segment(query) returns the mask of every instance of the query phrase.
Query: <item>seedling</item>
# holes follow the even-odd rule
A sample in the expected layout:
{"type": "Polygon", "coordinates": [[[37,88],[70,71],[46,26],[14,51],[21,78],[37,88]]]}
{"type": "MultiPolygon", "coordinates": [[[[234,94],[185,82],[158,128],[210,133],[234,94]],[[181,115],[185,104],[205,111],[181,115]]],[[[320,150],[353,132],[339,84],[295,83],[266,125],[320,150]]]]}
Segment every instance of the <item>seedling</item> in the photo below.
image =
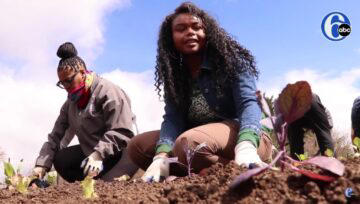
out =
{"type": "Polygon", "coordinates": [[[308,159],[309,157],[307,152],[303,153],[305,154],[296,154],[295,152],[295,154],[298,158],[300,161],[304,161],[308,159]]]}
{"type": "Polygon", "coordinates": [[[353,140],[353,144],[356,146],[358,151],[360,150],[360,138],[359,137],[355,137],[353,140]]]}
{"type": "Polygon", "coordinates": [[[186,153],[187,164],[188,176],[191,176],[191,172],[192,168],[191,169],[192,161],[193,159],[196,153],[197,153],[203,148],[207,146],[205,142],[198,145],[193,149],[190,146],[189,148],[189,144],[186,138],[182,138],[181,142],[182,142],[184,150],[186,153]]]}
{"type": "MultiPolygon", "coordinates": [[[[178,161],[178,157],[174,157],[170,158],[167,159],[169,163],[175,163],[179,164],[183,167],[187,169],[187,173],[190,178],[191,176],[192,167],[191,169],[192,161],[196,153],[200,153],[198,152],[203,148],[207,146],[205,142],[198,145],[194,148],[189,147],[189,144],[187,139],[186,138],[182,138],[181,141],[181,143],[186,154],[187,166],[186,166],[178,161]]],[[[173,177],[166,179],[167,182],[169,182],[174,180],[178,177],[174,176],[171,176],[173,177]]]]}
{"type": "Polygon", "coordinates": [[[95,192],[95,181],[92,177],[88,176],[82,181],[81,182],[82,189],[83,191],[83,195],[85,199],[94,199],[98,197],[96,193],[95,192]]]}
{"type": "Polygon", "coordinates": [[[326,149],[325,154],[326,156],[330,157],[334,157],[334,152],[330,149],[326,149]]]}
{"type": "Polygon", "coordinates": [[[354,156],[356,157],[360,157],[360,138],[358,137],[354,137],[353,142],[355,152],[354,156]]]}
{"type": "Polygon", "coordinates": [[[119,181],[126,181],[130,180],[130,176],[126,174],[123,175],[119,177],[115,178],[114,179],[114,180],[119,181]]]}
{"type": "Polygon", "coordinates": [[[263,167],[258,167],[247,171],[238,176],[231,184],[230,189],[236,189],[243,182],[249,179],[253,176],[257,175],[269,169],[278,162],[281,164],[281,171],[284,171],[284,168],[287,167],[308,177],[314,179],[330,182],[336,179],[334,176],[328,176],[320,175],[311,171],[305,170],[298,168],[304,165],[310,164],[329,171],[338,176],[342,176],[344,172],[344,165],[339,161],[333,157],[317,156],[304,161],[296,161],[286,154],[285,143],[287,136],[287,131],[288,125],[300,118],[311,108],[312,94],[310,86],[306,81],[300,81],[293,84],[288,84],[281,92],[275,104],[275,112],[278,114],[275,121],[270,112],[266,102],[264,102],[264,97],[262,97],[261,106],[263,111],[271,120],[272,125],[276,134],[279,145],[279,151],[275,159],[270,164],[263,167]]]}
{"type": "Polygon", "coordinates": [[[6,177],[5,179],[5,183],[9,185],[11,184],[11,181],[10,181],[12,177],[14,177],[16,173],[15,170],[10,162],[10,158],[8,161],[9,162],[3,162],[4,166],[4,173],[6,177]]]}
{"type": "Polygon", "coordinates": [[[46,179],[47,182],[51,185],[52,185],[56,184],[57,178],[57,172],[55,171],[52,171],[48,172],[46,179]]]}
{"type": "Polygon", "coordinates": [[[29,185],[32,178],[23,176],[20,174],[20,166],[15,170],[13,166],[10,162],[10,158],[8,161],[9,162],[3,162],[4,166],[4,171],[6,178],[5,177],[5,182],[10,190],[15,188],[18,191],[23,194],[25,194],[27,193],[27,189],[29,185]]]}

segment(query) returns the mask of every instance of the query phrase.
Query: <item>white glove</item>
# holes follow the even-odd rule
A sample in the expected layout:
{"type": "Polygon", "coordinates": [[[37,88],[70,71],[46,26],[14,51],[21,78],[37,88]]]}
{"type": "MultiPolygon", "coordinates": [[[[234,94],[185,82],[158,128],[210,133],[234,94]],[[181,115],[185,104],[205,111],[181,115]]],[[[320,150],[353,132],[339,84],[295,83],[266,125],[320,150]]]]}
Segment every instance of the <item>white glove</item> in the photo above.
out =
{"type": "Polygon", "coordinates": [[[151,182],[153,181],[158,182],[168,177],[169,175],[169,163],[166,155],[158,155],[153,158],[153,162],[151,164],[147,169],[143,176],[142,175],[142,180],[146,182],[151,182]]]}
{"type": "Polygon", "coordinates": [[[102,159],[100,155],[97,151],[95,151],[82,161],[81,166],[82,169],[83,167],[83,171],[85,176],[90,175],[88,176],[94,177],[98,175],[103,169],[103,163],[102,159]]]}
{"type": "Polygon", "coordinates": [[[239,165],[245,165],[248,169],[252,163],[256,165],[261,167],[266,165],[266,163],[262,162],[258,154],[257,155],[257,150],[253,143],[249,141],[243,141],[241,142],[235,146],[235,162],[239,165]]]}
{"type": "Polygon", "coordinates": [[[39,178],[39,179],[43,179],[46,173],[46,171],[45,167],[38,167],[40,166],[36,167],[33,169],[33,175],[39,178]]]}

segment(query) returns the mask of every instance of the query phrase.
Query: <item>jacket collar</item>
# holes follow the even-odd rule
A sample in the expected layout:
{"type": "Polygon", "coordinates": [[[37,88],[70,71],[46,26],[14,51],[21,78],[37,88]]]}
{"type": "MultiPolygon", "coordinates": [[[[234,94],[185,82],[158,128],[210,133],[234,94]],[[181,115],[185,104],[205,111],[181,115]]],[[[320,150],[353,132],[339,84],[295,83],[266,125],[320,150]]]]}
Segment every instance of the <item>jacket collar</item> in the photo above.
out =
{"type": "Polygon", "coordinates": [[[91,93],[93,93],[93,92],[97,86],[99,82],[99,77],[95,72],[91,73],[95,76],[94,77],[92,84],[90,88],[91,93]]]}

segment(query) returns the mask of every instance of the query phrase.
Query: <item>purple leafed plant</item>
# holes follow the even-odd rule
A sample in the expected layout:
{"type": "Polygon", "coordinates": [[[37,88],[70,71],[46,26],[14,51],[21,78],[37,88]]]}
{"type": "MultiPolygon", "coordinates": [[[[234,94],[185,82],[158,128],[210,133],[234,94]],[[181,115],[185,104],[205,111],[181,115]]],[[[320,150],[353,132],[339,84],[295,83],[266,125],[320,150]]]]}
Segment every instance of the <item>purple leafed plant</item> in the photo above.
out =
{"type": "MultiPolygon", "coordinates": [[[[181,141],[181,143],[186,154],[187,166],[178,161],[178,157],[175,157],[167,158],[167,161],[170,163],[175,163],[179,164],[183,167],[187,169],[187,173],[191,178],[191,173],[192,167],[191,169],[192,161],[196,153],[200,153],[198,152],[203,148],[207,146],[205,142],[198,145],[194,148],[189,147],[189,144],[186,138],[182,138],[181,141]]],[[[165,180],[168,182],[169,182],[174,180],[178,178],[175,176],[170,176],[165,180]]]]}
{"type": "Polygon", "coordinates": [[[230,189],[235,189],[240,186],[240,184],[254,176],[259,174],[269,169],[277,163],[281,163],[281,171],[284,171],[285,166],[310,178],[330,182],[335,180],[337,176],[343,176],[345,166],[339,161],[333,157],[319,156],[303,161],[297,161],[288,156],[285,149],[285,143],[287,136],[287,131],[288,125],[300,118],[311,108],[312,94],[310,86],[306,81],[299,81],[294,84],[288,84],[281,92],[275,104],[275,112],[278,113],[276,117],[272,116],[269,108],[263,96],[258,96],[260,100],[262,110],[271,121],[271,123],[276,134],[280,150],[274,160],[269,165],[262,167],[258,167],[247,171],[235,178],[230,187],[230,189]],[[313,165],[331,172],[335,175],[331,176],[320,175],[311,171],[298,168],[308,164],[313,165]]]}
{"type": "Polygon", "coordinates": [[[191,176],[191,172],[192,168],[191,169],[192,161],[193,159],[196,153],[197,153],[203,148],[207,146],[205,142],[198,145],[194,148],[189,147],[189,144],[186,138],[182,138],[181,142],[183,145],[184,150],[186,154],[187,164],[188,176],[191,176]]]}

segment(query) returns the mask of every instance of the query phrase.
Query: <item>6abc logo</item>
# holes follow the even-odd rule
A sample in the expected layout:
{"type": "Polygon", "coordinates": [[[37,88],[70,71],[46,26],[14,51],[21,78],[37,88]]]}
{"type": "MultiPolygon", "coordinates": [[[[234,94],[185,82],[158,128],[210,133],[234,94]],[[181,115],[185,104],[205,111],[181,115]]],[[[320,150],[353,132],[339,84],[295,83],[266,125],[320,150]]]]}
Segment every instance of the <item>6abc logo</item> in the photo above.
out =
{"type": "Polygon", "coordinates": [[[360,196],[359,196],[354,192],[352,188],[346,188],[344,193],[346,198],[348,199],[352,199],[360,201],[360,196]]]}
{"type": "Polygon", "coordinates": [[[342,40],[351,33],[350,21],[349,20],[345,15],[339,12],[333,12],[324,17],[321,27],[324,36],[330,40],[334,41],[338,41],[342,40]]]}

